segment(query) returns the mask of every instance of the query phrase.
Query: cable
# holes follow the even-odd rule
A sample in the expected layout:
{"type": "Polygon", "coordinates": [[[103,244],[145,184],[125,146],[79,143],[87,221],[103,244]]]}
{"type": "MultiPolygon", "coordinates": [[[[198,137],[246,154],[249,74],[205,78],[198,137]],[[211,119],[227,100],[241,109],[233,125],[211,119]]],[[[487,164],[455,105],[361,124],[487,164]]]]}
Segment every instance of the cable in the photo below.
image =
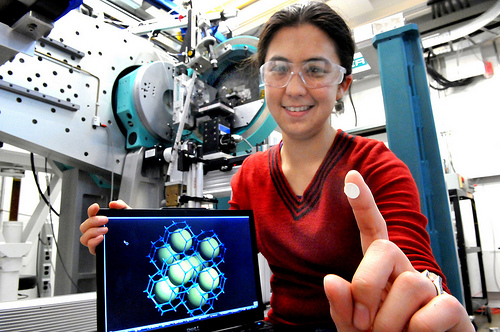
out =
{"type": "MultiPolygon", "coordinates": [[[[41,190],[34,164],[34,154],[30,152],[31,167],[37,188],[40,195],[45,202],[49,207],[49,217],[52,234],[55,234],[54,229],[52,218],[52,213],[53,211],[59,218],[60,214],[56,211],[55,211],[50,202],[50,185],[51,184],[47,183],[47,191],[49,198],[48,200],[41,190]]],[[[70,280],[72,284],[76,287],[79,292],[83,292],[73,280],[70,275],[65,266],[63,262],[57,242],[54,235],[53,239],[57,250],[57,254],[60,260],[62,266],[66,274],[70,280]]],[[[48,173],[47,168],[47,159],[45,159],[45,167],[46,173],[48,173]]]]}
{"type": "Polygon", "coordinates": [[[427,58],[426,65],[427,71],[429,75],[434,81],[443,87],[436,87],[431,84],[428,85],[434,89],[440,91],[445,90],[449,88],[460,87],[465,86],[470,84],[474,81],[475,77],[470,77],[453,81],[448,80],[437,71],[432,65],[431,61],[431,57],[432,51],[429,51],[427,58]]]}
{"type": "MultiPolygon", "coordinates": [[[[250,150],[245,150],[245,152],[250,153],[252,152],[253,146],[247,139],[242,136],[237,134],[233,134],[232,137],[235,139],[241,141],[239,142],[244,141],[250,148],[250,150]]],[[[220,142],[221,145],[228,145],[227,143],[223,143],[222,141],[223,137],[221,137],[220,142]]]]}
{"type": "MultiPolygon", "coordinates": [[[[111,137],[109,126],[111,126],[110,122],[107,127],[104,127],[105,131],[106,129],[108,144],[108,153],[110,149],[111,150],[110,152],[112,160],[111,164],[112,166],[115,159],[114,148],[113,141],[111,137]]],[[[115,173],[113,169],[113,167],[111,167],[111,181],[110,196],[110,200],[113,200],[114,194],[114,177],[115,173]]]]}
{"type": "Polygon", "coordinates": [[[429,74],[438,84],[442,86],[441,88],[432,86],[433,85],[429,84],[431,88],[435,89],[436,90],[445,90],[449,88],[460,87],[465,86],[470,84],[474,81],[474,77],[470,77],[453,81],[450,81],[444,77],[434,69],[431,65],[427,65],[427,70],[429,74]]]}
{"type": "Polygon", "coordinates": [[[351,104],[353,108],[355,119],[355,127],[357,127],[358,121],[357,116],[357,112],[355,106],[353,102],[351,89],[352,85],[353,84],[350,84],[348,89],[348,93],[351,104]]]}
{"type": "Polygon", "coordinates": [[[38,240],[36,254],[36,263],[35,261],[36,266],[35,273],[36,273],[37,297],[39,298],[41,297],[40,286],[41,286],[39,282],[40,281],[39,276],[39,263],[40,247],[40,243],[44,244],[40,237],[40,232],[38,235],[38,240]]]}
{"type": "MultiPolygon", "coordinates": [[[[35,168],[34,158],[34,154],[32,153],[30,153],[31,168],[38,191],[41,197],[50,209],[51,210],[59,217],[59,213],[56,211],[54,209],[43,193],[40,187],[37,174],[35,168]]],[[[50,192],[49,187],[47,187],[47,191],[50,197],[50,192]]]]}
{"type": "Polygon", "coordinates": [[[250,150],[244,150],[249,153],[250,153],[253,148],[252,144],[245,138],[243,136],[243,141],[245,141],[250,148],[250,150]]]}

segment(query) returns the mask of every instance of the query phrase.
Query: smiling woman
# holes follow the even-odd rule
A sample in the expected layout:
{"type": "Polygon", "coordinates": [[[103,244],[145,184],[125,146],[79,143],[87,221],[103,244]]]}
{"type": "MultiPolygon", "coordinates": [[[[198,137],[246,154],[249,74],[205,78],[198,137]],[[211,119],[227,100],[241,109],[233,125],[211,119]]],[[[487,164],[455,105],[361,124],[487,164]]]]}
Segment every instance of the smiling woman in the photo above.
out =
{"type": "Polygon", "coordinates": [[[441,271],[431,252],[425,217],[421,214],[416,186],[407,167],[381,142],[353,136],[331,126],[330,116],[337,100],[343,97],[352,81],[351,73],[354,50],[354,43],[349,29],[341,17],[326,4],[317,2],[295,4],[274,14],[263,28],[255,60],[265,87],[266,102],[283,135],[281,144],[247,158],[231,182],[233,192],[230,203],[232,209],[250,209],[254,211],[259,249],[267,259],[273,273],[271,280],[272,296],[268,320],[276,324],[302,325],[303,330],[314,330],[319,325],[333,331],[332,317],[338,331],[379,330],[386,331],[419,330],[427,323],[421,318],[430,312],[441,312],[433,327],[440,331],[473,331],[464,308],[456,299],[446,294],[437,296],[434,284],[419,271],[428,270],[440,275],[441,271]],[[418,305],[412,305],[403,299],[417,299],[418,305]]]}
{"type": "MultiPolygon", "coordinates": [[[[351,32],[342,18],[324,2],[302,2],[276,12],[269,20],[263,29],[254,61],[264,83],[267,106],[282,131],[282,142],[266,151],[253,154],[247,158],[231,180],[232,194],[230,202],[231,209],[253,210],[258,250],[266,257],[273,274],[271,280],[272,298],[267,320],[276,325],[293,326],[295,331],[424,331],[474,331],[465,310],[457,299],[447,293],[437,294],[434,282],[418,271],[428,271],[444,277],[433,256],[426,228],[427,220],[421,213],[417,188],[409,170],[382,142],[352,135],[330,125],[330,115],[337,100],[342,98],[352,81],[352,66],[354,46],[351,32]]],[[[102,239],[104,219],[96,214],[99,206],[92,205],[88,211],[89,218],[79,227],[83,233],[81,240],[92,252],[102,239]]],[[[110,208],[126,208],[126,203],[118,201],[110,204],[110,208]]]]}

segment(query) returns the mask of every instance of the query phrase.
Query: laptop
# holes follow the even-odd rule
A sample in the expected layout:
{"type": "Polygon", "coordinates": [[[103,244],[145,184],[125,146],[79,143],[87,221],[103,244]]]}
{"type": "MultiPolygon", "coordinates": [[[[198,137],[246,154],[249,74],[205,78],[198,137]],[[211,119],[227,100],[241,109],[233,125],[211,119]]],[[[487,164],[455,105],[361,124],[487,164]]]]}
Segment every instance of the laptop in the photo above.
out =
{"type": "Polygon", "coordinates": [[[106,226],[110,229],[97,249],[97,316],[98,332],[151,331],[217,331],[239,326],[261,326],[264,315],[258,265],[253,216],[251,211],[192,209],[127,209],[123,210],[101,209],[98,214],[108,216],[109,220],[106,226]]]}

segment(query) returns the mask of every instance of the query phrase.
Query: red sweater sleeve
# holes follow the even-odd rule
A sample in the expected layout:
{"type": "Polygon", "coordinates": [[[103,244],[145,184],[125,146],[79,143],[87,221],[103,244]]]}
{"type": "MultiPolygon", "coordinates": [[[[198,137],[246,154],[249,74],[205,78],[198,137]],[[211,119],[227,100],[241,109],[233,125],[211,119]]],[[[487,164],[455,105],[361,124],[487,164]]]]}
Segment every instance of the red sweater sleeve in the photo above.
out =
{"type": "Polygon", "coordinates": [[[359,150],[359,154],[371,156],[360,165],[359,170],[372,192],[378,207],[387,224],[389,239],[397,245],[406,255],[416,270],[421,271],[428,270],[441,275],[445,281],[444,276],[436,262],[431,250],[430,239],[426,229],[428,219],[421,213],[418,189],[412,176],[407,166],[392,154],[393,153],[380,144],[372,145],[372,142],[365,145],[360,145],[360,150],[371,149],[370,155],[359,150]]]}

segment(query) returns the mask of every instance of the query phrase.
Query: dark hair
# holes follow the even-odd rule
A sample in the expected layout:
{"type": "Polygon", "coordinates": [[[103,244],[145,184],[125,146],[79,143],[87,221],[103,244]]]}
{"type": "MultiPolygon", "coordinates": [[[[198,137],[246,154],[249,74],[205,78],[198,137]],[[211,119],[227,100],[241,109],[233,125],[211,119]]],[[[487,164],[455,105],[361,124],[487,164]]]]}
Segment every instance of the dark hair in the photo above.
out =
{"type": "Polygon", "coordinates": [[[355,45],[349,28],[341,16],[334,11],[331,7],[324,3],[320,2],[305,2],[291,5],[273,14],[264,27],[259,39],[257,53],[254,59],[257,66],[261,66],[265,61],[265,59],[269,45],[277,32],[282,28],[287,27],[296,27],[306,24],[310,24],[325,32],[332,40],[336,48],[341,65],[347,70],[347,74],[351,74],[355,45]]]}

